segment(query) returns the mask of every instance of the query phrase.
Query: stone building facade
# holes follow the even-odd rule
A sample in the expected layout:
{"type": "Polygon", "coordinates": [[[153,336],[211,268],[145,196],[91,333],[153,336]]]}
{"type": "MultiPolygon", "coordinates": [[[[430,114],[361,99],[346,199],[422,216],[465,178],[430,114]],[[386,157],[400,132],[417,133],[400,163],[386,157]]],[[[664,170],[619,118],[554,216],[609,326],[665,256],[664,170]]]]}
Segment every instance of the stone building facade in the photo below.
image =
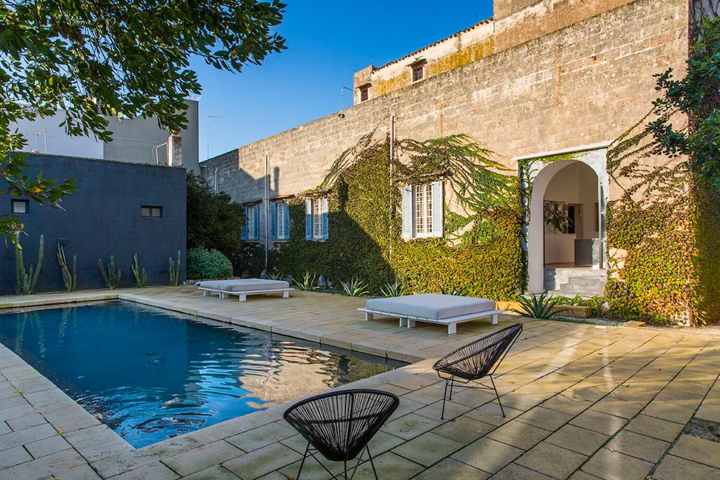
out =
{"type": "MultiPolygon", "coordinates": [[[[261,201],[267,184],[270,198],[291,196],[319,185],[335,158],[375,127],[381,136],[389,131],[392,116],[397,138],[425,139],[459,133],[467,134],[493,151],[496,158],[514,171],[522,160],[579,152],[597,173],[601,198],[596,212],[602,224],[604,203],[619,196],[618,186],[608,181],[603,165],[604,151],[609,143],[648,114],[656,95],[654,75],[671,68],[683,72],[688,55],[689,6],[687,0],[494,0],[494,17],[382,67],[366,67],[354,75],[356,98],[352,107],[210,159],[202,164],[202,170],[210,185],[229,194],[239,203],[261,201]],[[413,81],[419,65],[423,73],[413,81]],[[361,101],[362,89],[366,89],[367,99],[361,101]]],[[[530,289],[542,289],[542,262],[530,279],[530,289]]],[[[542,252],[542,245],[527,248],[542,252]]],[[[603,259],[597,268],[605,267],[603,259]]]]}

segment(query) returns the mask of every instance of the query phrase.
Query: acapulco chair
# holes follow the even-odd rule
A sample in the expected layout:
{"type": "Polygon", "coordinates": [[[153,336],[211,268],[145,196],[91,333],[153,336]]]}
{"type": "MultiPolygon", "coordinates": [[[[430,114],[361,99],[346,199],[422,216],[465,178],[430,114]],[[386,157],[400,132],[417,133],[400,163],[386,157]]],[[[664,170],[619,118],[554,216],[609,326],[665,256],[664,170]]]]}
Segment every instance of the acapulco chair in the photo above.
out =
{"type": "Polygon", "coordinates": [[[347,389],[314,396],[303,400],[290,407],[284,414],[285,420],[299,432],[308,442],[296,478],[299,480],[307,457],[311,456],[335,479],[339,477],[323,464],[316,454],[320,454],[329,461],[343,462],[345,480],[353,478],[362,460],[363,453],[366,452],[376,479],[378,478],[373,459],[368,443],[397,408],[399,404],[398,397],[388,392],[369,389],[347,389]],[[358,459],[352,470],[352,475],[348,477],[348,462],[356,458],[358,459]]]}
{"type": "Polygon", "coordinates": [[[452,399],[453,388],[476,388],[494,391],[503,416],[505,415],[493,377],[497,369],[523,330],[522,324],[515,324],[481,338],[450,353],[436,362],[432,367],[445,382],[441,419],[444,419],[445,402],[452,399]],[[478,381],[487,376],[490,380],[491,385],[482,384],[478,381]],[[478,386],[469,384],[475,382],[478,386]]]}

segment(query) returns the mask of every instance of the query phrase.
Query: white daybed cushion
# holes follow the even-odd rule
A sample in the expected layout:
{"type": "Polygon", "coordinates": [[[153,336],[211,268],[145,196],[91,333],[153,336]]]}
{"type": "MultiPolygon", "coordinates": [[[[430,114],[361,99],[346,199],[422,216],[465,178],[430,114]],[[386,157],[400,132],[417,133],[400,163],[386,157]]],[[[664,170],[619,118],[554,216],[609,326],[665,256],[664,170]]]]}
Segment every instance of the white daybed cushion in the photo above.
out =
{"type": "Polygon", "coordinates": [[[496,310],[495,301],[483,298],[447,295],[441,294],[420,294],[406,296],[370,299],[366,303],[367,310],[398,315],[406,315],[419,318],[425,318],[433,320],[441,320],[466,315],[496,310]]]}
{"type": "Polygon", "coordinates": [[[257,291],[270,290],[279,290],[289,288],[289,283],[285,281],[262,279],[242,279],[220,280],[202,281],[197,283],[198,287],[203,288],[233,292],[257,291]]]}

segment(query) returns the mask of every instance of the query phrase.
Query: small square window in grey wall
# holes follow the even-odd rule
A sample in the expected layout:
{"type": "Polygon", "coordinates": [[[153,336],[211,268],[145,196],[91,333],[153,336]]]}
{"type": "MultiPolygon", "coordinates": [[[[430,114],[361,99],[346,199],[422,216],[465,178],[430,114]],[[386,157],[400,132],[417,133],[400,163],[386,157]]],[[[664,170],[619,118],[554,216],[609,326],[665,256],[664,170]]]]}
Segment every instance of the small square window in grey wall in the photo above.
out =
{"type": "Polygon", "coordinates": [[[11,209],[13,214],[28,214],[29,200],[12,199],[11,202],[11,209]]]}
{"type": "Polygon", "coordinates": [[[160,206],[141,206],[141,216],[146,217],[159,218],[163,216],[163,208],[160,206]]]}

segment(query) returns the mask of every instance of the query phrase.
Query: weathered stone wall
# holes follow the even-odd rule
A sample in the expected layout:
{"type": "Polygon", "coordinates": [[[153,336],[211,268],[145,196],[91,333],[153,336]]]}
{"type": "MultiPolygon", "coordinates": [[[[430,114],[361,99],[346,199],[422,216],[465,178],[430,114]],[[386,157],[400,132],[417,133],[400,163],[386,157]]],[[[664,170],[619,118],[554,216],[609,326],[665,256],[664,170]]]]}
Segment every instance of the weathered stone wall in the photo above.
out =
{"type": "MultiPolygon", "coordinates": [[[[314,187],[322,180],[333,160],[361,136],[376,127],[380,136],[388,130],[390,114],[396,115],[397,136],[421,139],[456,133],[469,134],[492,149],[508,167],[516,168],[516,157],[610,141],[642,118],[649,110],[655,95],[653,75],[671,67],[682,71],[687,58],[688,42],[688,0],[583,0],[566,0],[566,7],[574,6],[574,12],[565,10],[565,21],[578,17],[586,20],[559,29],[530,41],[522,41],[550,28],[538,17],[530,15],[525,33],[516,32],[514,46],[469,64],[233,151],[204,163],[204,171],[211,183],[217,170],[219,188],[241,203],[262,198],[265,155],[269,156],[272,196],[292,195],[314,187]],[[618,7],[600,14],[593,14],[598,4],[618,7]]],[[[511,40],[496,36],[496,42],[511,40]]],[[[530,7],[537,8],[555,0],[530,7]]]]}

